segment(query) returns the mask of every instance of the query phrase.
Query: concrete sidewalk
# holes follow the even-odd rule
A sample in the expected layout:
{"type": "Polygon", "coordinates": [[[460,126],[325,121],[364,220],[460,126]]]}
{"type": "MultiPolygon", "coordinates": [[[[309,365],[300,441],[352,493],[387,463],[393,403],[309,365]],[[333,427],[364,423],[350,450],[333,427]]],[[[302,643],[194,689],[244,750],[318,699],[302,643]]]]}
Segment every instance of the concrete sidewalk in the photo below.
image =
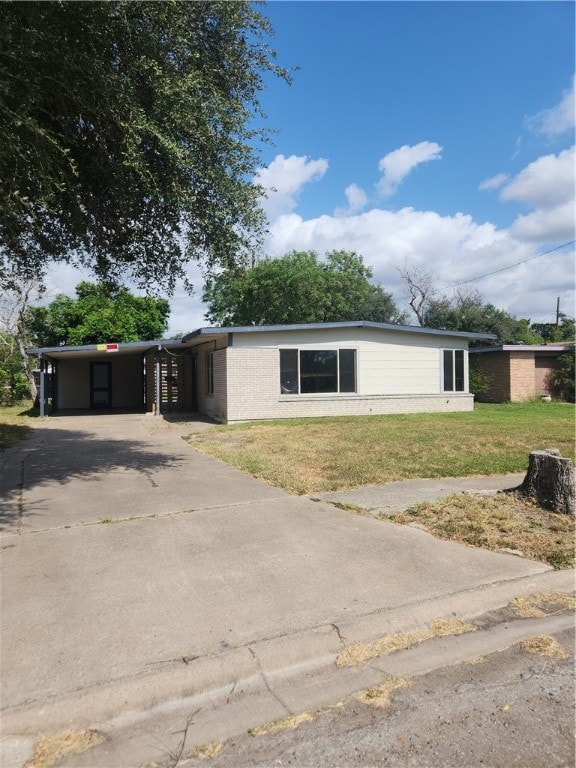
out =
{"type": "Polygon", "coordinates": [[[468,491],[494,491],[515,488],[523,481],[525,473],[504,475],[442,478],[438,479],[420,479],[392,482],[382,486],[367,486],[347,491],[322,493],[311,495],[310,498],[319,499],[333,503],[360,507],[376,516],[400,512],[423,501],[437,501],[451,494],[468,491]]]}
{"type": "MultiPolygon", "coordinates": [[[[36,427],[33,437],[1,455],[2,524],[1,595],[2,736],[20,736],[28,745],[38,733],[97,724],[105,731],[147,718],[146,712],[184,710],[190,700],[246,691],[258,681],[265,683],[269,719],[285,714],[286,707],[270,694],[270,676],[289,675],[292,702],[298,698],[298,673],[332,661],[345,643],[369,640],[387,632],[419,627],[431,619],[500,607],[517,594],[566,588],[572,574],[554,572],[543,564],[438,540],[423,531],[355,515],[325,503],[289,495],[193,450],[180,436],[192,429],[145,416],[55,417],[36,427]]],[[[349,670],[346,684],[363,686],[362,672],[349,670]]]]}

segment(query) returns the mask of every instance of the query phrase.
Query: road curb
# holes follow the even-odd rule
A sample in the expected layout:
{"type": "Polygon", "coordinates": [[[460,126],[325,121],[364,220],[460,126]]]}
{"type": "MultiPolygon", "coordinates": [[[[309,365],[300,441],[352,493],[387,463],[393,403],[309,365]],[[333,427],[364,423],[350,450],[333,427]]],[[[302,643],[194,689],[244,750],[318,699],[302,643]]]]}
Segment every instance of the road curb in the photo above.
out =
{"type": "MultiPolygon", "coordinates": [[[[336,625],[330,624],[264,640],[247,646],[200,658],[174,660],[162,668],[110,684],[28,708],[24,706],[3,712],[3,733],[21,737],[32,732],[31,723],[41,723],[42,732],[81,728],[106,723],[112,730],[145,721],[162,713],[200,706],[213,708],[217,703],[229,702],[240,694],[264,695],[266,709],[274,701],[273,708],[278,716],[289,714],[293,706],[276,697],[270,687],[272,682],[293,688],[297,680],[302,696],[305,691],[305,682],[321,672],[334,671],[336,656],[348,645],[359,642],[371,642],[384,635],[423,628],[436,619],[454,617],[470,620],[487,612],[503,608],[514,598],[550,592],[572,593],[574,589],[574,571],[551,571],[482,586],[462,592],[395,608],[336,625]]],[[[330,689],[334,694],[338,689],[354,691],[374,682],[375,669],[338,670],[339,684],[330,689]]]]}

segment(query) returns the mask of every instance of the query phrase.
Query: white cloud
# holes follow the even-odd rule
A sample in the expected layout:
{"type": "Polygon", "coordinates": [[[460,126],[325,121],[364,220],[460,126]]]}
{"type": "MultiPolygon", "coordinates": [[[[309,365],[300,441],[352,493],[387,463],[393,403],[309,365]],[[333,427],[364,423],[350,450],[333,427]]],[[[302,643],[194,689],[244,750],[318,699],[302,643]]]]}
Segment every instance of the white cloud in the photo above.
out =
{"type": "Polygon", "coordinates": [[[521,240],[537,243],[548,242],[561,242],[575,239],[574,202],[569,202],[552,208],[541,208],[527,215],[519,215],[513,224],[510,231],[512,236],[521,240]]]}
{"type": "Polygon", "coordinates": [[[520,240],[534,243],[567,241],[574,238],[575,224],[574,196],[575,190],[575,147],[554,154],[543,156],[527,166],[502,189],[500,196],[503,201],[512,200],[526,203],[535,209],[531,213],[519,215],[510,229],[511,235],[520,240]]]}
{"type": "Polygon", "coordinates": [[[497,189],[503,185],[508,179],[510,175],[503,173],[498,174],[485,180],[480,183],[478,189],[481,191],[495,189],[497,189]]]}
{"type": "Polygon", "coordinates": [[[334,213],[335,216],[347,216],[358,212],[364,208],[368,201],[368,197],[363,189],[354,183],[345,188],[345,193],[348,203],[348,208],[337,208],[334,213]]]}
{"type": "Polygon", "coordinates": [[[415,167],[422,163],[441,158],[442,147],[434,142],[424,141],[412,146],[405,145],[381,158],[379,162],[379,170],[383,172],[383,176],[378,183],[377,188],[380,195],[385,198],[392,196],[402,182],[415,167]]]}
{"type": "Polygon", "coordinates": [[[525,202],[531,205],[546,208],[551,208],[574,198],[574,173],[575,151],[574,146],[556,155],[552,154],[540,157],[525,168],[504,187],[501,193],[501,200],[513,200],[525,202]]]}
{"type": "Polygon", "coordinates": [[[530,128],[535,131],[553,138],[561,135],[569,131],[573,130],[575,123],[575,78],[573,77],[572,83],[570,88],[563,92],[562,98],[560,102],[552,108],[543,110],[533,116],[528,118],[527,121],[530,128]]]}
{"type": "Polygon", "coordinates": [[[328,161],[322,158],[312,160],[305,156],[291,156],[287,158],[280,154],[266,167],[259,169],[255,176],[255,183],[259,184],[267,190],[267,194],[261,203],[270,223],[282,215],[292,212],[297,204],[297,198],[303,186],[307,183],[321,179],[328,168],[328,161]]]}

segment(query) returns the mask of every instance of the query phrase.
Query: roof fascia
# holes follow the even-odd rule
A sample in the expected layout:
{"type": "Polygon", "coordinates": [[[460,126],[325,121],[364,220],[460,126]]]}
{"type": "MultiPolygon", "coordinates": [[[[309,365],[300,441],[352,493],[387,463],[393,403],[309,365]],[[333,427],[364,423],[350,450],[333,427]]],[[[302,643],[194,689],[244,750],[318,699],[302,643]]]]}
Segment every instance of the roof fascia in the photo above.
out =
{"type": "Polygon", "coordinates": [[[346,328],[355,327],[362,328],[362,327],[418,334],[447,336],[471,339],[484,339],[489,340],[497,338],[495,334],[454,331],[428,328],[419,326],[408,326],[396,324],[381,323],[370,321],[341,321],[343,322],[272,325],[206,327],[200,328],[184,336],[182,341],[186,342],[203,335],[231,334],[242,333],[255,333],[301,331],[346,328]]]}

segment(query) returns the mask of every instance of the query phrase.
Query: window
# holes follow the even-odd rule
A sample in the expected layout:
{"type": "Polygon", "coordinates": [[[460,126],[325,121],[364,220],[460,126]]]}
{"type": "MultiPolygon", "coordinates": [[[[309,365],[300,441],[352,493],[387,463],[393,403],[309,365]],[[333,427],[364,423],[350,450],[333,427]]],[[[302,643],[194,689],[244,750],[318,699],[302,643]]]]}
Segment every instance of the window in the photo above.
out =
{"type": "Polygon", "coordinates": [[[280,385],[281,394],[299,394],[356,392],[356,351],[352,349],[328,350],[311,350],[281,349],[280,354],[280,385]]]}
{"type": "Polygon", "coordinates": [[[206,354],[206,394],[213,394],[214,390],[214,357],[213,353],[206,354]]]}
{"type": "Polygon", "coordinates": [[[461,392],[465,391],[465,377],[464,350],[443,350],[443,391],[450,392],[461,392]]]}

